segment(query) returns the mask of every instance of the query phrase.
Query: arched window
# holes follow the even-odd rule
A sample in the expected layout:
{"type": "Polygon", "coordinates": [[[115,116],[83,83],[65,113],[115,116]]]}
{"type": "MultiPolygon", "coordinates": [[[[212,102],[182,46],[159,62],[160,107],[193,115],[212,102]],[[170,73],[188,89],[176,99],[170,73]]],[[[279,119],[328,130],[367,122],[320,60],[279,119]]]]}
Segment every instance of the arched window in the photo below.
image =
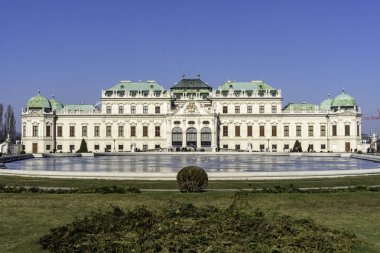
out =
{"type": "Polygon", "coordinates": [[[197,132],[195,128],[191,127],[187,129],[186,134],[186,146],[192,147],[196,147],[197,145],[197,132]]]}
{"type": "Polygon", "coordinates": [[[173,128],[172,133],[172,146],[175,147],[182,147],[182,129],[178,127],[174,127],[176,128],[173,128]]]}
{"type": "Polygon", "coordinates": [[[205,127],[201,129],[201,147],[211,147],[211,129],[209,127],[205,127]]]}

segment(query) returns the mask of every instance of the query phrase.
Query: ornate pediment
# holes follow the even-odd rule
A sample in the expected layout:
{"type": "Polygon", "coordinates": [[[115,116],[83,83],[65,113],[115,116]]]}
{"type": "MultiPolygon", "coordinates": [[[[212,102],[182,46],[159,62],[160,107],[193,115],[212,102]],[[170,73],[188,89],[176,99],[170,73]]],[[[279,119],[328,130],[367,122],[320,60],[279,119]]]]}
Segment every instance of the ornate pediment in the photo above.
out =
{"type": "Polygon", "coordinates": [[[180,105],[178,105],[178,107],[177,111],[173,114],[178,115],[208,115],[212,114],[212,110],[210,109],[209,111],[208,107],[204,107],[200,102],[196,101],[187,101],[180,105]]]}

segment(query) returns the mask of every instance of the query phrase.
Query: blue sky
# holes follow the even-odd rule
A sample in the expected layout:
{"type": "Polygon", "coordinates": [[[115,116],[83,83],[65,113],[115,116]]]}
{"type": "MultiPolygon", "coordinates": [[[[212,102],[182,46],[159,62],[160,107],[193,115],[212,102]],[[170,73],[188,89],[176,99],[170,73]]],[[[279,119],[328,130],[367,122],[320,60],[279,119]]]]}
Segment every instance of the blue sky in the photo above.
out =
{"type": "MultiPolygon", "coordinates": [[[[380,71],[380,1],[374,0],[353,1],[347,0],[300,0],[266,1],[232,0],[228,1],[194,0],[139,0],[134,1],[78,0],[53,1],[49,0],[0,0],[0,103],[13,105],[16,112],[20,112],[26,101],[40,90],[48,98],[53,94],[65,104],[84,102],[94,104],[100,100],[101,89],[110,87],[119,80],[156,80],[167,89],[179,81],[183,72],[189,77],[196,77],[199,73],[204,81],[215,87],[228,80],[244,81],[263,80],[282,91],[285,106],[289,101],[319,103],[330,94],[336,97],[344,87],[347,93],[355,97],[365,115],[375,115],[380,107],[379,99],[380,71]]],[[[380,134],[380,121],[363,121],[365,131],[375,127],[380,134]]]]}

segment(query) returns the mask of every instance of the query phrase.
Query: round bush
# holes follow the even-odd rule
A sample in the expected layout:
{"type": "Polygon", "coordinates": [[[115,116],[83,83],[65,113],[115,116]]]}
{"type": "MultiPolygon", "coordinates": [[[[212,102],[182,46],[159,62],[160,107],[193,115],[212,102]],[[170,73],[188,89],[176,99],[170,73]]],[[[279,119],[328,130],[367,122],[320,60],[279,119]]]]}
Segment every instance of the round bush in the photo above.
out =
{"type": "Polygon", "coordinates": [[[200,167],[194,166],[188,166],[183,168],[178,172],[177,177],[177,185],[178,189],[182,192],[202,192],[208,185],[208,176],[204,169],[200,167]]]}

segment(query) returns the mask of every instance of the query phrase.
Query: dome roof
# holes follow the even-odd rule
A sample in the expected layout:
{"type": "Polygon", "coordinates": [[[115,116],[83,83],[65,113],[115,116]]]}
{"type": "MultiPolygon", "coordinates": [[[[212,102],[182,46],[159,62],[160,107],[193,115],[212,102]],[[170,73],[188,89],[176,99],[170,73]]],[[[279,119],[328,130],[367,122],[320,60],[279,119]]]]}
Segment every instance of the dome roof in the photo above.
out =
{"type": "Polygon", "coordinates": [[[331,107],[356,107],[357,105],[357,104],[354,98],[351,96],[345,93],[344,89],[343,92],[336,97],[334,99],[331,104],[331,107]]]}
{"type": "Polygon", "coordinates": [[[54,98],[50,99],[50,102],[52,110],[56,110],[55,111],[59,110],[63,108],[63,104],[60,101],[56,100],[54,96],[52,97],[54,98]]]}
{"type": "Polygon", "coordinates": [[[323,100],[320,104],[320,106],[319,106],[321,110],[330,110],[331,108],[332,103],[333,99],[330,98],[330,94],[327,99],[323,100]]]}
{"type": "Polygon", "coordinates": [[[29,99],[27,103],[27,108],[41,109],[43,108],[47,109],[51,109],[51,104],[49,100],[45,97],[40,94],[40,92],[37,92],[39,93],[35,96],[29,99]]]}

